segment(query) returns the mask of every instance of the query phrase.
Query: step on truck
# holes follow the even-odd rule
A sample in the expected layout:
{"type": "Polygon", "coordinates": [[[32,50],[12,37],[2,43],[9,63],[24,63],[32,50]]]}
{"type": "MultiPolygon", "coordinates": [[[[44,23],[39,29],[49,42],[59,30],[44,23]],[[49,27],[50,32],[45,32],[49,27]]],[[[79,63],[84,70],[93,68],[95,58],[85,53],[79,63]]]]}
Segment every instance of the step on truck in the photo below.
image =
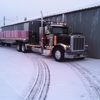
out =
{"type": "Polygon", "coordinates": [[[71,58],[69,59],[79,58],[84,59],[86,57],[87,53],[87,51],[88,45],[85,45],[85,38],[83,34],[81,33],[69,33],[69,27],[65,24],[67,23],[61,22],[46,21],[42,19],[40,20],[33,20],[17,23],[9,25],[3,26],[1,27],[0,38],[0,44],[3,45],[12,46],[10,45],[15,44],[16,46],[17,51],[27,52],[28,50],[32,50],[33,52],[37,52],[41,54],[41,55],[45,55],[47,56],[52,55],[56,61],[63,61],[65,57],[66,58],[71,58]]]}

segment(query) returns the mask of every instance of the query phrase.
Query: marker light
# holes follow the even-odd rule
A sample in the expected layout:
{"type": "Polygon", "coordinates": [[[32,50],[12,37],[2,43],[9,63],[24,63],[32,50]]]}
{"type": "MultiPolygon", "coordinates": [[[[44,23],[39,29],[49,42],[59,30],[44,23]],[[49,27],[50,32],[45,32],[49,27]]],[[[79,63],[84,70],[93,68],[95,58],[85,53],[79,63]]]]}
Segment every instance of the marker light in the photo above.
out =
{"type": "Polygon", "coordinates": [[[64,23],[65,26],[68,24],[64,23]]]}
{"type": "Polygon", "coordinates": [[[53,22],[50,23],[53,24],[53,22]]]}

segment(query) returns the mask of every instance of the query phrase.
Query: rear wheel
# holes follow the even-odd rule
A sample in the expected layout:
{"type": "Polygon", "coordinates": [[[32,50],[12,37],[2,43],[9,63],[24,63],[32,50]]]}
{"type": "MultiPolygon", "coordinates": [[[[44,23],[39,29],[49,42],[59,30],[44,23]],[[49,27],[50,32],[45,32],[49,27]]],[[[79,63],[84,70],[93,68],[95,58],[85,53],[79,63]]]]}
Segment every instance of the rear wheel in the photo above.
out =
{"type": "Polygon", "coordinates": [[[4,46],[6,46],[4,45],[6,44],[1,42],[1,45],[4,46]]]}
{"type": "Polygon", "coordinates": [[[26,51],[27,51],[25,45],[26,44],[22,44],[22,48],[21,49],[24,54],[26,51]]]}
{"type": "Polygon", "coordinates": [[[7,44],[7,46],[11,46],[11,44],[7,44]]]}
{"type": "Polygon", "coordinates": [[[21,43],[17,43],[16,47],[17,51],[21,51],[21,47],[22,47],[21,43]]]}
{"type": "Polygon", "coordinates": [[[78,58],[82,60],[86,58],[84,57],[80,58],[78,58]]]}
{"type": "Polygon", "coordinates": [[[60,47],[56,47],[58,48],[55,48],[53,55],[55,59],[55,60],[60,62],[64,60],[64,52],[60,47]]]}

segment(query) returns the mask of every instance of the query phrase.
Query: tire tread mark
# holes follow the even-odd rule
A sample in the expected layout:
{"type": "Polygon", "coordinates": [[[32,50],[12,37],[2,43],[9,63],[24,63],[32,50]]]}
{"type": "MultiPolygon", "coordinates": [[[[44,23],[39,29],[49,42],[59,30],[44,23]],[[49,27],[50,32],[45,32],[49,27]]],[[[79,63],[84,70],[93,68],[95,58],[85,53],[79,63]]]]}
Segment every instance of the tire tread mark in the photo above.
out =
{"type": "Polygon", "coordinates": [[[89,78],[91,78],[92,83],[93,85],[94,90],[95,89],[96,94],[99,99],[100,100],[100,79],[99,79],[94,75],[87,69],[76,63],[73,64],[75,64],[81,68],[82,70],[86,72],[86,74],[90,75],[89,78]],[[95,81],[94,82],[94,80],[95,80],[95,81]]]}
{"type": "MultiPolygon", "coordinates": [[[[39,80],[40,70],[38,63],[37,62],[38,67],[38,74],[35,82],[34,85],[31,90],[29,95],[28,96],[26,100],[30,100],[30,99],[32,95],[33,94],[33,98],[34,97],[37,91],[37,89],[36,89],[34,94],[33,91],[34,93],[34,89],[36,88],[36,83],[37,84],[39,80]]],[[[38,62],[36,60],[34,61],[38,62]]]]}
{"type": "MultiPolygon", "coordinates": [[[[92,80],[94,78],[93,75],[90,74],[93,74],[91,72],[81,66],[80,66],[78,64],[76,65],[76,63],[71,62],[67,64],[70,64],[71,66],[73,66],[71,67],[74,72],[76,68],[76,70],[81,73],[82,76],[85,78],[85,82],[87,81],[89,85],[89,86],[86,86],[86,83],[85,84],[86,87],[89,87],[87,88],[90,95],[91,99],[93,99],[93,100],[100,100],[100,90],[99,89],[100,89],[100,85],[99,86],[95,83],[94,80],[92,80]],[[94,96],[94,97],[91,97],[91,96],[94,96]],[[72,67],[74,67],[72,68],[72,67]],[[95,92],[93,93],[93,92],[95,92]],[[74,68],[74,69],[73,69],[74,68]],[[99,91],[98,91],[99,90],[99,91]]],[[[95,78],[97,80],[97,82],[99,82],[99,80],[97,78],[95,78]]],[[[81,77],[77,73],[78,77],[81,77]]],[[[81,79],[82,80],[82,79],[81,79]]]]}
{"type": "Polygon", "coordinates": [[[33,58],[30,54],[30,57],[28,57],[32,59],[37,63],[38,69],[38,74],[35,82],[34,85],[31,90],[29,94],[30,95],[28,95],[26,100],[46,100],[47,94],[49,89],[50,83],[50,72],[48,66],[42,59],[39,59],[35,58],[37,59],[33,58]]]}
{"type": "Polygon", "coordinates": [[[39,98],[39,100],[43,97],[42,96],[44,93],[45,91],[45,94],[43,98],[43,100],[46,100],[47,94],[49,89],[50,83],[50,72],[48,67],[46,63],[41,59],[40,59],[45,69],[45,83],[43,89],[39,98]]]}

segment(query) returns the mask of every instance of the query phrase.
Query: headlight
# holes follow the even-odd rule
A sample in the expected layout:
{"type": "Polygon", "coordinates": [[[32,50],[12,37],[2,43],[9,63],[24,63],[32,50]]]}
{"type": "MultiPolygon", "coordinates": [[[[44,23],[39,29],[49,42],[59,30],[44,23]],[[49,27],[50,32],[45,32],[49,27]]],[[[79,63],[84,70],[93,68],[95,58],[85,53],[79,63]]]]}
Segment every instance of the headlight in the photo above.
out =
{"type": "Polygon", "coordinates": [[[64,45],[64,49],[68,48],[67,47],[67,45],[64,45]]]}

